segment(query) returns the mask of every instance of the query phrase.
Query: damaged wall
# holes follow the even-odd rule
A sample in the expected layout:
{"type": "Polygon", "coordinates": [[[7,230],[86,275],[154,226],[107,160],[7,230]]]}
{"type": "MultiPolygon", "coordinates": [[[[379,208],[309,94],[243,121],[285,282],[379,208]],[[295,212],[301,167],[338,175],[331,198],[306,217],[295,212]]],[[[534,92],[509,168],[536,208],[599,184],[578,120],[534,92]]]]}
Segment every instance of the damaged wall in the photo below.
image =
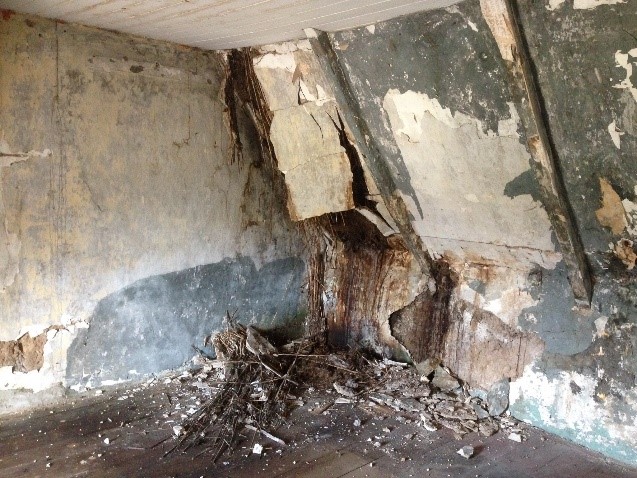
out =
{"type": "Polygon", "coordinates": [[[0,388],[39,390],[63,381],[70,386],[96,386],[178,366],[193,355],[192,345],[202,345],[203,337],[220,324],[226,310],[236,311],[241,321],[264,324],[268,328],[289,327],[292,335],[302,333],[304,310],[303,284],[305,269],[298,235],[266,170],[260,167],[259,152],[249,120],[240,114],[235,119],[235,131],[230,131],[225,94],[227,68],[222,55],[7,12],[0,21],[0,155],[0,388]],[[38,348],[36,361],[29,359],[26,342],[38,348]],[[232,143],[239,133],[240,144],[232,143]]]}
{"type": "MultiPolygon", "coordinates": [[[[596,281],[591,311],[560,314],[571,320],[554,322],[555,312],[550,314],[554,324],[542,326],[541,336],[546,337],[547,353],[533,366],[529,366],[518,383],[513,385],[513,411],[519,416],[539,423],[557,433],[632,463],[637,463],[637,437],[635,383],[637,371],[635,348],[637,341],[637,276],[634,268],[636,232],[635,204],[637,200],[637,83],[633,70],[637,65],[637,2],[630,0],[624,2],[520,2],[519,11],[537,73],[538,81],[549,113],[548,118],[568,195],[579,224],[579,232],[596,281]],[[549,332],[558,325],[571,328],[571,334],[562,334],[560,342],[551,341],[549,332]]],[[[554,300],[559,294],[542,285],[539,305],[527,311],[530,329],[537,328],[544,320],[536,313],[542,304],[568,306],[569,302],[554,300]]],[[[555,284],[556,277],[547,282],[555,284]]]]}
{"type": "MultiPolygon", "coordinates": [[[[47,335],[40,374],[59,380],[68,364],[69,383],[87,385],[150,371],[151,365],[136,349],[142,339],[150,355],[165,349],[168,335],[184,347],[218,321],[228,303],[249,320],[301,330],[305,269],[297,225],[310,252],[311,331],[324,331],[334,346],[365,346],[380,354],[413,360],[440,359],[471,386],[486,389],[501,379],[511,379],[511,411],[518,417],[627,462],[637,464],[635,374],[637,187],[637,119],[635,2],[522,1],[516,6],[539,88],[552,154],[556,162],[564,209],[573,213],[571,234],[581,241],[595,284],[591,308],[574,294],[571,269],[557,223],[561,213],[544,195],[526,109],[509,64],[519,56],[490,13],[505,5],[497,0],[469,0],[454,6],[327,36],[327,52],[317,38],[241,51],[248,83],[237,82],[235,115],[224,118],[224,68],[217,55],[19,16],[2,21],[2,38],[11,48],[3,49],[0,82],[2,117],[0,207],[1,350],[14,354],[27,331],[30,339],[47,335]],[[238,139],[243,158],[232,148],[232,138],[238,139]],[[110,340],[124,347],[100,349],[110,340]]],[[[32,385],[25,374],[4,366],[8,386],[32,385]]]]}
{"type": "MultiPolygon", "coordinates": [[[[440,359],[470,385],[486,389],[502,378],[510,379],[513,414],[626,462],[637,463],[634,416],[635,344],[635,193],[635,84],[632,71],[637,62],[634,40],[635,3],[521,2],[522,29],[530,47],[548,123],[551,153],[557,161],[556,180],[566,191],[556,190],[562,211],[544,197],[533,136],[527,136],[528,112],[519,109],[520,99],[506,62],[517,58],[493,19],[483,16],[504,6],[471,0],[446,9],[416,14],[350,31],[328,34],[328,48],[318,48],[302,62],[290,61],[290,46],[276,45],[257,52],[264,64],[254,66],[268,98],[285,99],[285,107],[308,113],[336,98],[353,104],[329,106],[359,112],[411,217],[410,224],[432,261],[438,259],[450,269],[451,297],[435,296],[444,275],[431,276],[416,267],[401,270],[396,262],[387,268],[394,280],[385,280],[386,268],[378,266],[387,249],[383,241],[364,245],[350,239],[366,228],[345,213],[329,217],[323,228],[336,261],[326,254],[323,306],[328,318],[328,333],[340,337],[340,345],[366,343],[379,353],[398,355],[404,345],[416,362],[432,356],[440,359]],[[572,281],[572,269],[554,225],[572,208],[571,237],[583,244],[582,270],[591,270],[595,285],[591,308],[585,306],[572,281]],[[345,78],[340,87],[352,93],[336,91],[325,75],[326,66],[345,78]],[[402,298],[389,307],[382,296],[393,287],[402,298]],[[444,302],[448,314],[436,318],[434,311],[444,302]],[[348,282],[346,270],[359,279],[348,282]],[[331,229],[342,216],[339,230],[331,229]]],[[[304,121],[308,128],[273,130],[275,146],[283,131],[287,143],[315,145],[307,134],[321,134],[321,121],[304,121]]],[[[357,209],[351,202],[323,200],[321,189],[306,198],[318,209],[299,219],[337,211],[357,209]]],[[[390,214],[383,234],[397,245],[402,239],[390,214]]],[[[370,191],[379,191],[368,167],[373,158],[360,156],[370,191]]],[[[294,180],[316,184],[327,178],[315,169],[294,180]]],[[[345,173],[339,190],[348,198],[351,177],[345,173]]],[[[360,152],[361,146],[348,134],[349,139],[360,152]]],[[[319,146],[319,150],[332,154],[335,150],[319,146]]],[[[344,123],[347,131],[360,125],[344,123]]],[[[372,193],[382,209],[386,204],[372,193]]]]}

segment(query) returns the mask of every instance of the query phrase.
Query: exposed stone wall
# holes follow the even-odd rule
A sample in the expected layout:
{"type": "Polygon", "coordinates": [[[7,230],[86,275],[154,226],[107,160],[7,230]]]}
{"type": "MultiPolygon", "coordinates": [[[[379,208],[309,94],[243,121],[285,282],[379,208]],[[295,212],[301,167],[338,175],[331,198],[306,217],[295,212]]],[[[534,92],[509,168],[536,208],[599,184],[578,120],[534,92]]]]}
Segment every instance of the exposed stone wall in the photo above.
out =
{"type": "Polygon", "coordinates": [[[128,380],[183,364],[230,309],[242,321],[260,324],[267,328],[285,328],[290,335],[301,335],[306,307],[303,288],[305,269],[300,239],[285,210],[285,192],[272,185],[271,172],[263,167],[250,119],[241,110],[230,116],[233,90],[227,87],[228,66],[222,53],[206,52],[37,18],[6,13],[0,24],[0,388],[40,390],[61,382],[78,388],[128,380]]]}

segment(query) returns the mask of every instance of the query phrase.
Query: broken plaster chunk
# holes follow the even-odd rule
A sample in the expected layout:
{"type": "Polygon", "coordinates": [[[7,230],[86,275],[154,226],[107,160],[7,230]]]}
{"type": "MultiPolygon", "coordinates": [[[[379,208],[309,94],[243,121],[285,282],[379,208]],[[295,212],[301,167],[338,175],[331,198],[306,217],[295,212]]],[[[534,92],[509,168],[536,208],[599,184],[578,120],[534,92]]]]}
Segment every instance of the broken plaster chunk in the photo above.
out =
{"type": "Polygon", "coordinates": [[[458,450],[457,453],[461,456],[467,459],[471,458],[474,455],[475,451],[474,447],[470,446],[467,445],[458,450]]]}
{"type": "Polygon", "coordinates": [[[473,402],[471,402],[471,406],[473,409],[478,419],[484,419],[489,417],[490,415],[488,411],[483,408],[480,404],[473,402]]]}
{"type": "Polygon", "coordinates": [[[333,386],[333,387],[336,391],[338,393],[346,397],[352,398],[356,395],[355,391],[351,388],[350,387],[341,385],[334,381],[333,386]]]}
{"type": "Polygon", "coordinates": [[[255,443],[252,450],[253,454],[256,454],[261,455],[263,452],[263,447],[261,444],[257,443],[255,443]]]}
{"type": "Polygon", "coordinates": [[[435,424],[435,422],[425,415],[421,413],[420,417],[424,428],[429,431],[434,432],[432,431],[436,431],[440,428],[435,424]]]}
{"type": "Polygon", "coordinates": [[[430,358],[415,364],[415,366],[419,374],[425,376],[429,376],[440,364],[440,360],[430,358]]]}
{"type": "Polygon", "coordinates": [[[484,436],[488,437],[493,435],[499,431],[499,426],[495,421],[491,420],[486,420],[480,422],[478,426],[479,433],[484,436]]]}
{"type": "Polygon", "coordinates": [[[184,427],[182,426],[176,425],[178,426],[173,426],[173,432],[176,438],[183,434],[184,431],[184,427]]]}
{"type": "Polygon", "coordinates": [[[508,378],[504,378],[492,385],[492,386],[487,395],[487,406],[490,416],[498,416],[505,412],[509,404],[509,395],[510,387],[508,378]]]}
{"type": "Polygon", "coordinates": [[[520,443],[523,441],[523,436],[522,434],[513,432],[514,433],[510,433],[507,438],[513,441],[520,443]]]}
{"type": "Polygon", "coordinates": [[[432,385],[438,388],[443,391],[450,391],[455,389],[459,387],[460,385],[459,381],[454,377],[451,374],[445,367],[438,366],[435,371],[434,377],[432,381],[432,385]]]}

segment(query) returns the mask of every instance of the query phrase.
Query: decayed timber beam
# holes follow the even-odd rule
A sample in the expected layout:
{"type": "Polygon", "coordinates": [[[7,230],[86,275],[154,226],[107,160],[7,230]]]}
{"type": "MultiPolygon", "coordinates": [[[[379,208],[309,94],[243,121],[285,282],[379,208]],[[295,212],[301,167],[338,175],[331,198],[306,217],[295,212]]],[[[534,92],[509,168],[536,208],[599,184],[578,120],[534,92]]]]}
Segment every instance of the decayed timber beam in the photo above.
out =
{"type": "Polygon", "coordinates": [[[421,239],[414,231],[409,212],[396,186],[394,179],[362,113],[360,103],[353,92],[327,33],[306,28],[306,34],[309,39],[315,54],[327,79],[331,84],[340,112],[355,140],[362,157],[376,184],[389,213],[396,224],[406,246],[418,262],[423,273],[430,275],[436,272],[428,253],[424,250],[421,239]]]}
{"type": "Polygon", "coordinates": [[[589,266],[567,195],[556,155],[551,140],[550,133],[532,65],[529,50],[519,20],[515,0],[480,0],[482,13],[494,36],[501,54],[506,64],[511,81],[511,92],[526,134],[528,146],[533,160],[533,168],[540,187],[543,202],[555,232],[567,270],[568,277],[576,302],[582,306],[589,306],[591,301],[593,285],[589,266]]]}

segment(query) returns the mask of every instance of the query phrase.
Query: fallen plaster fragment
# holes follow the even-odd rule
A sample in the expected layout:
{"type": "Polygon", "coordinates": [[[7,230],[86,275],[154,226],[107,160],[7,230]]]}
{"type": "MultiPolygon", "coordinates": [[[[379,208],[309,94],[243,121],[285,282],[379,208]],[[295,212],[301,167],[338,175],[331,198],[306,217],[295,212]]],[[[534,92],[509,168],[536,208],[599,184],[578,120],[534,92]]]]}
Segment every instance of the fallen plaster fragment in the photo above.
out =
{"type": "Polygon", "coordinates": [[[253,454],[256,454],[261,455],[263,452],[263,447],[261,444],[257,443],[255,443],[252,450],[253,454]]]}
{"type": "Polygon", "coordinates": [[[625,3],[626,0],[574,0],[573,9],[593,9],[599,6],[604,5],[611,5],[625,3]]]}
{"type": "Polygon", "coordinates": [[[443,391],[450,391],[457,388],[461,385],[456,378],[444,367],[438,366],[436,369],[434,377],[431,384],[443,391]]]}
{"type": "Polygon", "coordinates": [[[467,459],[471,458],[474,454],[475,451],[473,446],[465,446],[461,448],[461,449],[457,451],[458,454],[467,459]]]}
{"type": "Polygon", "coordinates": [[[620,148],[621,135],[625,134],[623,132],[617,128],[615,121],[614,121],[610,123],[608,127],[608,131],[610,135],[613,142],[617,149],[621,149],[620,148]]]}
{"type": "Polygon", "coordinates": [[[509,393],[510,389],[509,380],[505,378],[497,382],[492,386],[487,395],[487,405],[490,416],[499,416],[505,412],[509,404],[509,393]]]}
{"type": "Polygon", "coordinates": [[[621,199],[610,183],[605,178],[599,178],[602,197],[602,207],[596,211],[596,216],[599,222],[602,226],[610,228],[612,233],[617,235],[621,234],[628,225],[626,218],[626,214],[621,199]]]}
{"type": "Polygon", "coordinates": [[[507,438],[513,441],[520,443],[523,441],[523,436],[519,433],[510,433],[507,438]]]}
{"type": "Polygon", "coordinates": [[[375,32],[376,26],[373,24],[371,25],[366,26],[366,29],[369,33],[374,34],[375,32]]]}

